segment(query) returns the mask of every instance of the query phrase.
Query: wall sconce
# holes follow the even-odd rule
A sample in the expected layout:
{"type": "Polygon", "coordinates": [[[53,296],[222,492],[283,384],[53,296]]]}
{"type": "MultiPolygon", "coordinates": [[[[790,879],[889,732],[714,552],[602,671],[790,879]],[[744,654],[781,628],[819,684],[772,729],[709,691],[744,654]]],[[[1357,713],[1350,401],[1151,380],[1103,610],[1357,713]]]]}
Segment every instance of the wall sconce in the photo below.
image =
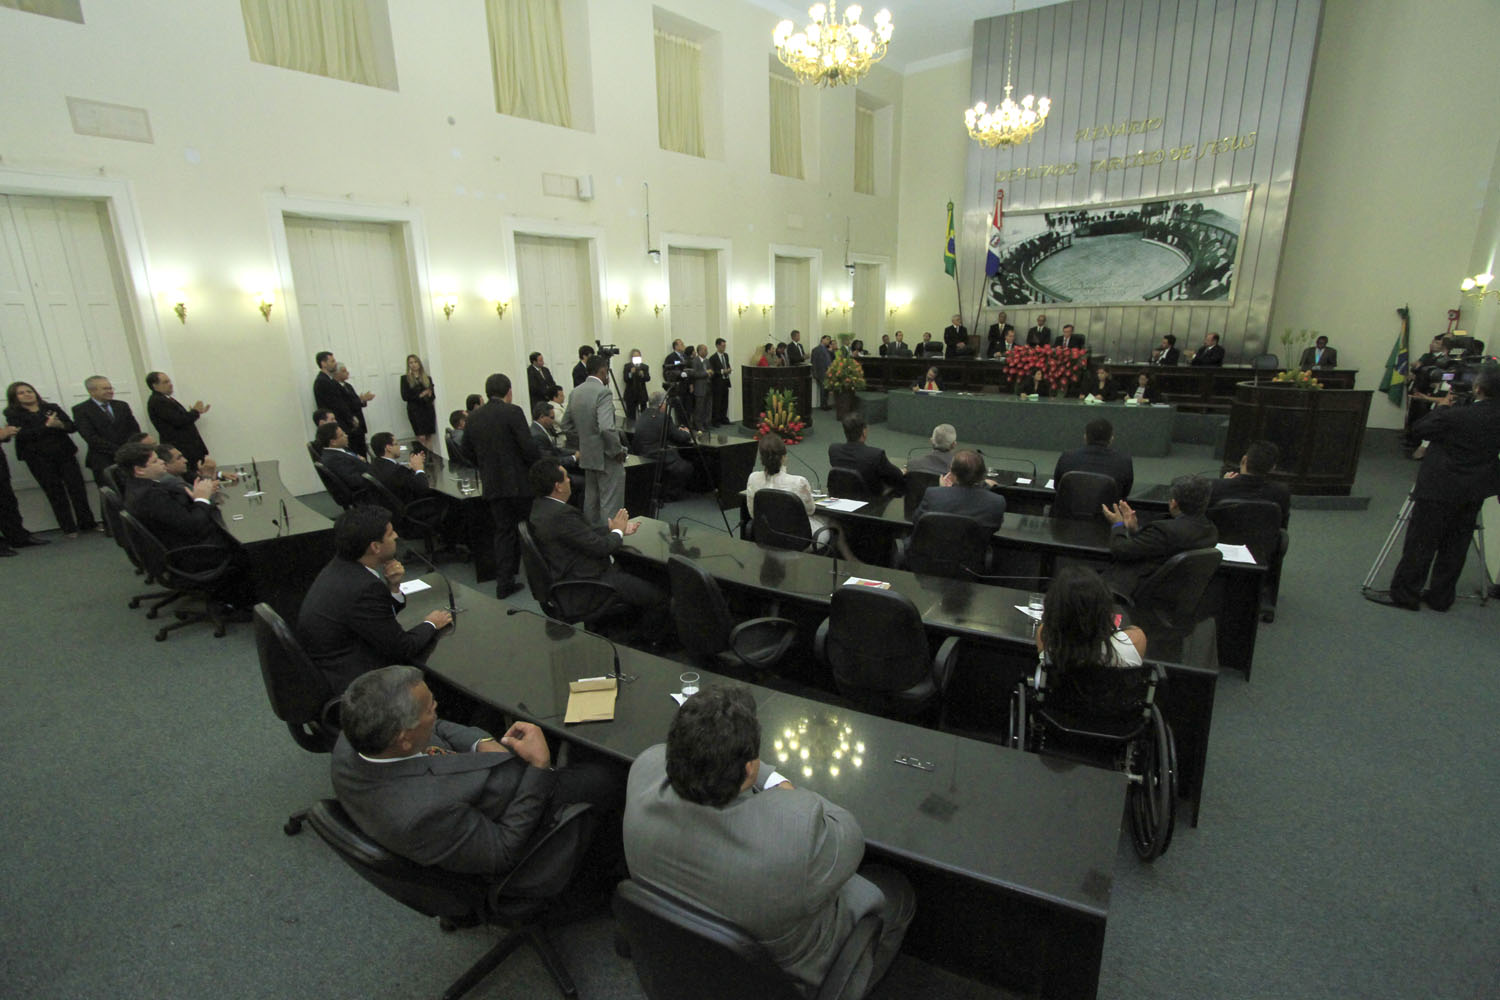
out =
{"type": "Polygon", "coordinates": [[[178,289],[171,292],[169,298],[173,305],[173,311],[178,317],[180,322],[185,325],[187,309],[185,291],[178,289]]]}
{"type": "Polygon", "coordinates": [[[441,297],[441,304],[442,310],[446,319],[451,320],[451,316],[456,309],[457,299],[455,295],[449,294],[441,297]]]}
{"type": "Polygon", "coordinates": [[[755,294],[754,304],[760,307],[763,316],[765,316],[774,308],[775,302],[774,296],[768,288],[763,287],[755,294]]]}
{"type": "Polygon", "coordinates": [[[617,300],[614,305],[614,310],[618,320],[628,308],[629,303],[625,300],[617,300]]]}
{"type": "Polygon", "coordinates": [[[846,315],[848,314],[855,304],[854,300],[850,299],[845,299],[840,301],[839,305],[842,313],[846,315]]]}
{"type": "Polygon", "coordinates": [[[735,305],[737,316],[742,316],[745,311],[750,307],[750,303],[742,300],[735,303],[735,305]]]}
{"type": "Polygon", "coordinates": [[[267,323],[274,305],[274,299],[272,293],[268,292],[263,292],[259,294],[257,301],[257,308],[267,323]]]}
{"type": "MultiPolygon", "coordinates": [[[[1489,285],[1494,282],[1495,278],[1494,274],[1487,272],[1465,278],[1461,283],[1460,288],[1465,297],[1475,299],[1477,303],[1482,303],[1489,290],[1489,285]]],[[[1500,290],[1496,290],[1496,299],[1500,302],[1500,290]]]]}
{"type": "Polygon", "coordinates": [[[659,317],[661,313],[667,309],[668,305],[666,302],[657,302],[652,305],[656,316],[659,317]]]}
{"type": "Polygon", "coordinates": [[[497,316],[502,319],[508,306],[508,302],[503,300],[495,300],[495,305],[497,316]]]}
{"type": "Polygon", "coordinates": [[[837,306],[832,300],[824,302],[824,309],[823,309],[825,316],[830,315],[837,306]]]}
{"type": "Polygon", "coordinates": [[[888,316],[892,316],[898,311],[903,309],[910,304],[911,298],[910,293],[899,292],[895,294],[887,297],[887,308],[888,316]]]}

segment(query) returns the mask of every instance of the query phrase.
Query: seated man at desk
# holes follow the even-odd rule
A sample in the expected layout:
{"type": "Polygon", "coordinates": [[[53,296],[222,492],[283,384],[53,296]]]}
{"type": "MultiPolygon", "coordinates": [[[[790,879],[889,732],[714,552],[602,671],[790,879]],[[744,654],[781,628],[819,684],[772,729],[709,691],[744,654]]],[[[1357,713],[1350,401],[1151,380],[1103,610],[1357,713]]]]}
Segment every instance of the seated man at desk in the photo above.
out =
{"type": "Polygon", "coordinates": [[[349,439],[347,433],[338,422],[320,425],[317,429],[315,440],[319,448],[319,461],[329,473],[351,492],[357,495],[367,487],[361,476],[372,471],[369,463],[349,450],[349,439]]]}
{"type": "Polygon", "coordinates": [[[1204,344],[1197,351],[1192,354],[1190,365],[1201,367],[1205,366],[1218,367],[1223,365],[1225,358],[1225,350],[1220,344],[1220,335],[1215,332],[1211,332],[1206,335],[1204,344]]]}
{"type": "Polygon", "coordinates": [[[435,610],[411,629],[404,629],[395,616],[406,604],[400,589],[406,570],[396,558],[397,538],[388,510],[373,505],[358,505],[343,512],[334,523],[335,558],[321,570],[302,601],[295,635],[312,662],[323,670],[335,692],[341,692],[356,676],[389,664],[414,662],[426,649],[438,632],[453,621],[448,610],[435,610]]]}
{"type": "Polygon", "coordinates": [[[1101,418],[1089,422],[1085,428],[1085,446],[1061,454],[1057,462],[1052,476],[1054,488],[1060,486],[1064,474],[1075,471],[1095,473],[1110,477],[1118,484],[1120,498],[1127,497],[1133,485],[1133,463],[1131,457],[1113,448],[1113,430],[1111,422],[1101,418]]]}
{"type": "Polygon", "coordinates": [[[1211,483],[1210,504],[1247,500],[1269,501],[1277,504],[1281,510],[1281,525],[1284,530],[1288,526],[1291,503],[1290,491],[1285,485],[1267,478],[1279,457],[1279,449],[1272,441],[1253,441],[1242,457],[1238,470],[1225,473],[1224,477],[1211,483]]]}
{"type": "Polygon", "coordinates": [[[414,450],[411,455],[409,467],[399,462],[400,447],[391,432],[379,432],[370,439],[371,452],[374,458],[370,468],[374,477],[404,503],[408,503],[429,492],[431,485],[425,471],[426,453],[414,450]]]}
{"type": "Polygon", "coordinates": [[[579,452],[567,451],[558,444],[558,411],[555,404],[545,401],[537,404],[533,409],[533,421],[529,430],[542,458],[555,458],[563,467],[569,476],[574,496],[571,501],[576,506],[581,505],[584,482],[584,474],[579,465],[579,452]]]}
{"type": "Polygon", "coordinates": [[[1182,551],[1214,547],[1218,540],[1217,529],[1205,515],[1210,493],[1209,481],[1197,476],[1180,476],[1171,483],[1170,517],[1152,521],[1143,527],[1139,525],[1136,513],[1124,500],[1113,506],[1103,505],[1102,510],[1112,523],[1110,548],[1114,563],[1104,574],[1105,582],[1114,592],[1130,598],[1138,584],[1172,556],[1182,551]]]}
{"type": "Polygon", "coordinates": [[[895,957],[915,909],[915,893],[904,875],[881,866],[860,867],[864,848],[863,832],[853,814],[814,792],[796,788],[777,775],[774,786],[762,788],[773,773],[759,759],[761,731],[753,696],[742,686],[709,686],[686,701],[673,718],[665,743],[643,750],[629,771],[624,818],[624,850],[632,876],[724,917],[763,945],[780,968],[808,990],[817,990],[859,919],[877,913],[882,922],[868,983],[878,983],[895,957]]]}
{"type": "Polygon", "coordinates": [[[662,463],[662,475],[668,487],[664,492],[663,500],[678,499],[687,493],[692,474],[692,467],[675,448],[691,444],[694,438],[686,426],[672,426],[668,395],[662,391],[651,392],[647,406],[638,413],[630,450],[634,454],[654,459],[662,463]]]}
{"type": "Polygon", "coordinates": [[[927,473],[941,477],[949,471],[953,460],[956,441],[956,429],[950,424],[944,423],[936,426],[930,436],[931,451],[910,460],[907,469],[908,473],[927,473]]]}
{"type": "Polygon", "coordinates": [[[1325,335],[1321,335],[1316,338],[1314,345],[1303,350],[1299,363],[1299,368],[1307,370],[1317,367],[1328,368],[1336,368],[1338,365],[1336,349],[1328,346],[1329,338],[1325,335]]]}
{"type": "Polygon", "coordinates": [[[474,466],[474,459],[468,448],[465,439],[468,411],[464,410],[453,410],[449,416],[450,427],[445,433],[445,443],[447,455],[451,462],[470,466],[474,466]]]}
{"type": "Polygon", "coordinates": [[[927,490],[913,515],[913,524],[918,523],[925,514],[937,512],[963,515],[985,524],[993,531],[1000,527],[1006,508],[1005,497],[988,489],[995,484],[985,478],[986,467],[983,458],[974,450],[961,450],[953,456],[950,471],[941,478],[940,485],[927,490]]]}
{"type": "Polygon", "coordinates": [[[888,488],[896,493],[905,489],[905,475],[889,461],[883,449],[876,448],[867,444],[867,426],[862,414],[852,413],[841,420],[846,442],[828,445],[828,455],[830,467],[846,468],[858,473],[868,493],[878,497],[888,488]]]}
{"type": "Polygon", "coordinates": [[[505,875],[520,861],[534,836],[562,806],[585,800],[609,811],[619,807],[618,777],[606,766],[587,762],[554,769],[544,733],[532,723],[516,722],[498,739],[483,730],[438,719],[436,702],[418,667],[393,664],[365,673],[351,682],[340,700],[341,734],[332,753],[331,776],[336,797],[360,829],[389,850],[419,864],[491,878],[505,875]]]}

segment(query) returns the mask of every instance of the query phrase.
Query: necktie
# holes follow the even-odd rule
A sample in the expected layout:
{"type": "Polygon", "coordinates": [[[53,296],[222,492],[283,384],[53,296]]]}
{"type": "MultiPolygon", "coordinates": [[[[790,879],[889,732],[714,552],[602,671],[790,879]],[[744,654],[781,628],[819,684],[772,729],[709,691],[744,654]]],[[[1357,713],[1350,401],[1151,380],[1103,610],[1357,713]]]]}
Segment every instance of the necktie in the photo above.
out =
{"type": "Polygon", "coordinates": [[[102,406],[106,414],[111,421],[113,420],[113,415],[111,403],[105,402],[102,406]]]}
{"type": "Polygon", "coordinates": [[[437,756],[452,755],[453,751],[434,745],[429,745],[424,751],[425,754],[431,756],[437,756]]]}

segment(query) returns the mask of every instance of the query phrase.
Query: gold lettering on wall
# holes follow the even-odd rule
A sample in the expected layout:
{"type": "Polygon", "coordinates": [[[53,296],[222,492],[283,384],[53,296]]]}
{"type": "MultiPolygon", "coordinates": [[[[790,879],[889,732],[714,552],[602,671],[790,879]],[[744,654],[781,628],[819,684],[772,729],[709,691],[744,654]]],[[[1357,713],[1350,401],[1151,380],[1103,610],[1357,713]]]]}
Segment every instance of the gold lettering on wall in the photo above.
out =
{"type": "Polygon", "coordinates": [[[1077,129],[1075,133],[1075,142],[1083,142],[1134,134],[1143,134],[1158,130],[1162,127],[1163,121],[1159,116],[1145,119],[1124,121],[1117,123],[1096,125],[1077,129]]]}
{"type": "Polygon", "coordinates": [[[996,183],[1003,183],[1014,180],[1029,179],[1038,179],[1049,176],[1059,176],[1076,174],[1080,165],[1076,162],[1047,164],[1031,167],[1020,167],[1008,170],[999,170],[996,175],[996,183]]]}
{"type": "MultiPolygon", "coordinates": [[[[1090,160],[1090,173],[1108,172],[1150,166],[1169,161],[1186,161],[1254,148],[1258,132],[1253,132],[1204,140],[1201,145],[1189,144],[1126,155],[1090,160]]],[[[996,183],[1076,174],[1081,166],[1077,161],[1016,168],[996,171],[996,183]]],[[[1159,128],[1161,120],[1152,118],[1138,123],[1121,123],[1127,125],[1156,123],[1154,127],[1159,128]]],[[[1077,133],[1081,136],[1107,126],[1095,126],[1094,129],[1082,129],[1077,133]]]]}

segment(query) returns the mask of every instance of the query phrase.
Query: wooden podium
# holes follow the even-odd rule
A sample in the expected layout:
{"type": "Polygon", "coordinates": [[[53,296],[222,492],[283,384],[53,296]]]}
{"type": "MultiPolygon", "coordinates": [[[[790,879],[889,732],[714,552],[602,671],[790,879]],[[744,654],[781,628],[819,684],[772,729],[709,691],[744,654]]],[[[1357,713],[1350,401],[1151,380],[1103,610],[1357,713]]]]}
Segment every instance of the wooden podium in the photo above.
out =
{"type": "Polygon", "coordinates": [[[1250,443],[1264,438],[1280,448],[1280,460],[1270,477],[1287,485],[1294,494],[1349,496],[1355,479],[1372,390],[1330,389],[1309,390],[1268,382],[1239,382],[1235,388],[1225,449],[1225,461],[1236,465],[1250,443]]]}
{"type": "Polygon", "coordinates": [[[759,424],[759,414],[763,411],[766,393],[772,389],[792,391],[797,410],[807,428],[813,426],[813,406],[811,366],[804,364],[790,367],[765,367],[746,365],[740,368],[740,382],[742,397],[742,426],[753,429],[759,424]]]}

